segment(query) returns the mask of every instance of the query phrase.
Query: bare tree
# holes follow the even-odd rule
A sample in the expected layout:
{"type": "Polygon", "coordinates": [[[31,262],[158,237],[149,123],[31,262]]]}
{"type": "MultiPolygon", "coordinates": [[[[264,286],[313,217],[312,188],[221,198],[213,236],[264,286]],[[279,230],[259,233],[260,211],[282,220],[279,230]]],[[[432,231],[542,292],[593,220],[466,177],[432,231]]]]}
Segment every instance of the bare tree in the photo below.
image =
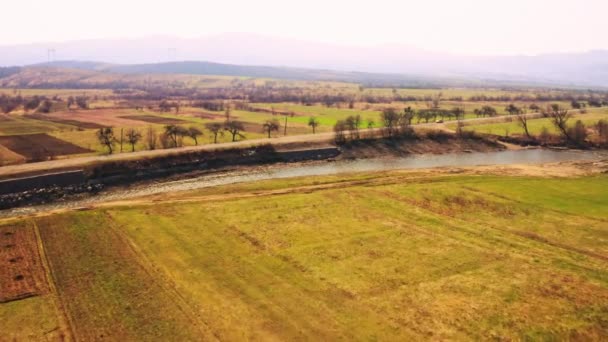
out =
{"type": "Polygon", "coordinates": [[[599,120],[597,123],[595,128],[598,136],[598,140],[601,145],[608,144],[608,121],[604,120],[599,120]]]}
{"type": "Polygon", "coordinates": [[[289,112],[291,113],[284,114],[285,119],[284,122],[284,136],[288,135],[287,134],[287,123],[288,117],[293,117],[295,114],[293,112],[289,112]]]}
{"type": "Polygon", "coordinates": [[[243,137],[244,139],[244,135],[240,132],[245,130],[244,124],[242,122],[238,121],[230,121],[225,123],[224,128],[224,129],[230,133],[232,137],[232,141],[234,142],[236,141],[236,137],[243,137]]]}
{"type": "Polygon", "coordinates": [[[335,142],[338,144],[342,144],[346,142],[346,138],[345,131],[347,130],[347,126],[345,121],[343,120],[338,120],[334,126],[335,138],[335,142]]]}
{"type": "Polygon", "coordinates": [[[546,114],[550,119],[553,124],[558,130],[567,140],[571,140],[568,130],[567,124],[572,115],[567,109],[561,108],[559,104],[553,104],[547,107],[546,114]]]}
{"type": "Polygon", "coordinates": [[[164,127],[165,131],[165,133],[171,140],[173,144],[173,147],[178,147],[182,144],[180,142],[182,137],[186,136],[188,135],[188,131],[184,128],[183,127],[171,124],[172,125],[167,125],[164,127]]]}
{"type": "Polygon", "coordinates": [[[406,124],[410,126],[413,119],[415,116],[415,112],[412,108],[408,106],[408,107],[404,109],[404,112],[401,119],[408,123],[406,124]]]}
{"type": "Polygon", "coordinates": [[[128,129],[126,133],[127,141],[132,147],[132,152],[136,151],[135,150],[135,145],[141,140],[142,136],[142,134],[137,130],[130,128],[132,129],[128,129]]]}
{"type": "Polygon", "coordinates": [[[157,134],[155,129],[153,126],[149,126],[147,130],[146,137],[146,143],[149,150],[153,150],[156,149],[157,145],[157,134]]]}
{"type": "Polygon", "coordinates": [[[188,128],[187,135],[194,140],[196,146],[197,144],[198,146],[198,137],[203,135],[203,132],[199,129],[193,126],[188,128]]]}
{"type": "Polygon", "coordinates": [[[319,125],[319,120],[314,117],[310,117],[308,123],[308,127],[309,125],[312,129],[314,135],[316,132],[316,127],[320,126],[319,125]]]}
{"type": "Polygon", "coordinates": [[[271,120],[267,120],[263,125],[263,129],[267,134],[268,138],[272,137],[271,136],[271,132],[274,131],[278,131],[280,126],[279,122],[277,119],[273,119],[271,120]]]}
{"type": "Polygon", "coordinates": [[[381,120],[385,129],[386,134],[390,137],[394,135],[396,127],[398,123],[399,119],[399,115],[394,108],[387,108],[382,111],[381,116],[381,120]]]}
{"type": "Polygon", "coordinates": [[[517,116],[517,118],[519,125],[523,128],[524,132],[528,138],[532,138],[529,132],[528,125],[528,116],[522,111],[518,111],[517,116]]]}
{"type": "Polygon", "coordinates": [[[509,104],[505,109],[505,111],[511,115],[519,114],[521,111],[521,109],[513,104],[509,104]]]}
{"type": "Polygon", "coordinates": [[[213,134],[214,138],[214,143],[217,143],[217,139],[218,135],[219,135],[223,136],[224,132],[223,133],[223,128],[222,124],[215,122],[211,122],[213,123],[208,123],[204,126],[213,134]]]}
{"type": "Polygon", "coordinates": [[[114,150],[114,145],[115,145],[117,141],[115,137],[114,136],[114,132],[112,127],[107,127],[103,128],[100,128],[96,133],[99,143],[108,149],[108,154],[112,154],[114,150]]]}
{"type": "Polygon", "coordinates": [[[361,138],[360,137],[359,132],[359,128],[361,124],[361,116],[359,115],[351,115],[346,118],[344,122],[346,126],[346,129],[350,131],[350,135],[353,140],[361,138]]]}

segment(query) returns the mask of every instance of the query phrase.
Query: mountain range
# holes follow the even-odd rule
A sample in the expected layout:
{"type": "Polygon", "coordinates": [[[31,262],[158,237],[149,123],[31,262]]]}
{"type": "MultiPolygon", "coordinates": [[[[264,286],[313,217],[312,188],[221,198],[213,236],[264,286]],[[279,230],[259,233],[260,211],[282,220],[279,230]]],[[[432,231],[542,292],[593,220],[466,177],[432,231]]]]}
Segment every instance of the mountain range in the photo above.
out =
{"type": "MultiPolygon", "coordinates": [[[[188,39],[160,36],[132,39],[92,40],[5,46],[0,46],[0,66],[22,66],[60,60],[69,61],[69,67],[78,69],[132,73],[204,73],[218,74],[222,72],[232,75],[236,72],[249,72],[241,76],[276,77],[278,71],[287,78],[306,78],[312,68],[317,73],[320,69],[331,80],[332,73],[339,76],[336,80],[342,80],[346,74],[358,81],[362,76],[373,79],[404,80],[467,80],[471,82],[592,87],[608,87],[608,51],[602,50],[577,53],[560,53],[529,56],[469,56],[429,51],[397,44],[387,44],[363,47],[323,43],[242,33],[228,33],[188,39]]],[[[54,66],[66,66],[65,62],[56,62],[54,66]]]]}

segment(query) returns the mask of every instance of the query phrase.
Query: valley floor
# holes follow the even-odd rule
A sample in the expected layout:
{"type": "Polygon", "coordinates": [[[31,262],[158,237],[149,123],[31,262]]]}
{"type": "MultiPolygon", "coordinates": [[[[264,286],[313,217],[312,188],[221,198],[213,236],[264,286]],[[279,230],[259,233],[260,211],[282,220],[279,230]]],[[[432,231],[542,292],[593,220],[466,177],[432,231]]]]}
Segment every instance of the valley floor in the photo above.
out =
{"type": "Polygon", "coordinates": [[[23,250],[29,261],[21,269],[17,260],[1,284],[3,290],[13,283],[35,278],[32,297],[0,303],[1,340],[73,339],[78,340],[297,340],[511,339],[569,339],[602,340],[608,331],[608,179],[605,164],[563,165],[519,167],[494,167],[362,173],[262,181],[164,194],[76,210],[0,220],[1,239],[15,239],[15,233],[25,231],[23,238],[0,246],[23,250]]]}

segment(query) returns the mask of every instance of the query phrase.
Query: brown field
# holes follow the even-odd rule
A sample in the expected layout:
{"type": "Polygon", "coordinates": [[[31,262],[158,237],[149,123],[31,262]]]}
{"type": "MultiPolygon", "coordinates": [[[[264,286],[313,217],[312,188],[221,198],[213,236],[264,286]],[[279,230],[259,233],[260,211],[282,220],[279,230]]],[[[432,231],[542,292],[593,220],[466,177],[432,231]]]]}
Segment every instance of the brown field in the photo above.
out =
{"type": "Polygon", "coordinates": [[[0,227],[0,303],[2,303],[25,298],[43,294],[49,291],[44,268],[38,250],[36,236],[31,225],[19,224],[21,225],[6,226],[0,227]]]}
{"type": "Polygon", "coordinates": [[[144,123],[138,120],[132,120],[123,118],[120,116],[126,116],[133,113],[133,110],[96,109],[84,110],[71,112],[67,111],[63,112],[52,113],[51,116],[58,119],[69,120],[87,123],[93,123],[104,126],[110,127],[125,126],[123,127],[142,126],[144,123]]]}
{"type": "Polygon", "coordinates": [[[89,341],[102,339],[117,340],[159,340],[192,341],[200,339],[202,332],[197,321],[183,305],[180,297],[155,277],[155,270],[150,270],[120,230],[104,224],[103,229],[98,229],[107,217],[103,215],[90,218],[86,214],[74,219],[62,216],[59,220],[43,218],[38,223],[49,266],[53,271],[54,283],[69,320],[75,340],[89,341]]]}
{"type": "Polygon", "coordinates": [[[69,119],[57,118],[49,115],[37,114],[27,114],[29,115],[24,115],[24,117],[37,120],[63,124],[70,125],[85,129],[96,129],[101,128],[105,126],[92,122],[85,122],[77,120],[69,119]]]}
{"type": "Polygon", "coordinates": [[[18,164],[26,162],[26,158],[8,149],[1,145],[0,146],[0,166],[5,165],[18,164]]]}
{"type": "Polygon", "coordinates": [[[72,144],[68,142],[55,138],[46,134],[31,134],[27,135],[0,136],[0,144],[12,151],[23,156],[29,160],[41,160],[51,156],[62,156],[67,155],[88,153],[93,151],[72,144]]]}
{"type": "Polygon", "coordinates": [[[160,124],[178,124],[186,122],[183,120],[178,119],[174,118],[168,118],[151,115],[128,115],[126,116],[121,116],[118,118],[122,118],[131,120],[142,121],[147,123],[160,124]]]}
{"type": "MultiPolygon", "coordinates": [[[[225,115],[224,114],[220,114],[205,112],[201,113],[199,113],[191,114],[195,117],[212,120],[219,119],[225,119],[225,115]]],[[[230,115],[233,117],[236,117],[232,115],[230,115]]]]}

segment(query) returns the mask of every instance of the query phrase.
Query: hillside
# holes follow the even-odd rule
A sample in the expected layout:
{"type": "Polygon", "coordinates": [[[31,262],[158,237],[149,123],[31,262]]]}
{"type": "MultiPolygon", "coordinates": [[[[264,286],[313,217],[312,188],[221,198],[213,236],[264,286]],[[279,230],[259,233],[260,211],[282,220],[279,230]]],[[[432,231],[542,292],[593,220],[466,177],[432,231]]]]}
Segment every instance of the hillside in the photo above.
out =
{"type": "Polygon", "coordinates": [[[186,75],[226,76],[288,80],[346,82],[375,87],[428,88],[451,87],[547,87],[582,88],[572,83],[564,83],[553,80],[537,80],[500,74],[495,75],[483,74],[467,76],[436,76],[416,74],[378,73],[301,68],[228,64],[199,61],[189,61],[141,64],[115,64],[86,61],[59,61],[55,62],[19,67],[0,68],[0,87],[11,88],[125,88],[141,85],[149,76],[155,76],[169,82],[183,80],[186,75]]]}
{"type": "MultiPolygon", "coordinates": [[[[301,69],[330,70],[348,73],[340,76],[337,80],[371,78],[396,81],[387,75],[409,75],[404,80],[459,79],[498,83],[551,84],[565,86],[583,86],[608,87],[608,51],[602,50],[574,53],[560,53],[535,55],[487,56],[459,55],[419,49],[410,46],[391,44],[364,47],[332,44],[273,37],[253,34],[227,33],[187,39],[164,36],[116,40],[92,40],[8,46],[0,46],[0,66],[25,65],[47,62],[47,50],[51,45],[56,52],[57,60],[98,61],[122,65],[140,65],[136,67],[119,67],[121,71],[158,72],[180,72],[195,73],[208,72],[257,77],[261,76],[285,78],[303,77],[301,69]],[[178,61],[212,61],[220,64],[215,66],[189,65],[181,63],[165,63],[178,61]],[[251,65],[258,69],[253,70],[223,69],[218,65],[230,65],[234,66],[251,65]],[[284,76],[284,67],[290,67],[288,75],[284,76]],[[369,73],[361,76],[351,71],[369,73]]],[[[86,63],[71,66],[81,69],[98,69],[97,65],[86,63]]]]}

